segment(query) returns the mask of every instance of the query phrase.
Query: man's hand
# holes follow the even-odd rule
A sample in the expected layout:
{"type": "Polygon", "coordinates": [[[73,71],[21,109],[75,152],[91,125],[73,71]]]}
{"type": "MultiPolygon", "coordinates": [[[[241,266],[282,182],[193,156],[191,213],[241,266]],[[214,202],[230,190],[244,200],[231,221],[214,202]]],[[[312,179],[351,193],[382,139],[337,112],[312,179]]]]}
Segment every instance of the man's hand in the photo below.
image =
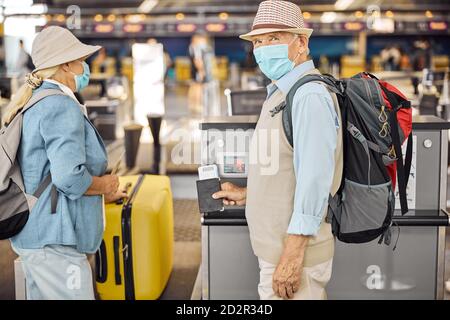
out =
{"type": "Polygon", "coordinates": [[[215,199],[223,198],[223,201],[224,205],[236,205],[241,206],[245,205],[246,201],[246,188],[242,187],[239,187],[229,182],[226,182],[220,185],[222,190],[215,193],[211,196],[215,199]]]}
{"type": "Polygon", "coordinates": [[[292,299],[300,287],[301,276],[303,267],[303,262],[305,250],[309,240],[309,236],[297,235],[290,235],[286,239],[285,246],[283,253],[273,275],[273,282],[272,284],[274,293],[278,296],[284,299],[292,299]]]}

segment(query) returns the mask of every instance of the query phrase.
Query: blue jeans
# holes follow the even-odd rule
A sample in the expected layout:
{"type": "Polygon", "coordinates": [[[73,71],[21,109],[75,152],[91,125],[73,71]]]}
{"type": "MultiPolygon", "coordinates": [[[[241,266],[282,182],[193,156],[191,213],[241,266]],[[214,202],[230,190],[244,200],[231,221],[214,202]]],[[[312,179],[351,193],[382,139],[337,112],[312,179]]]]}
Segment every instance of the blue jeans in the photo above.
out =
{"type": "Polygon", "coordinates": [[[41,249],[22,249],[13,247],[13,249],[20,257],[23,269],[26,279],[27,300],[95,300],[93,284],[92,271],[86,255],[79,252],[74,248],[70,246],[54,245],[48,245],[41,249]]]}

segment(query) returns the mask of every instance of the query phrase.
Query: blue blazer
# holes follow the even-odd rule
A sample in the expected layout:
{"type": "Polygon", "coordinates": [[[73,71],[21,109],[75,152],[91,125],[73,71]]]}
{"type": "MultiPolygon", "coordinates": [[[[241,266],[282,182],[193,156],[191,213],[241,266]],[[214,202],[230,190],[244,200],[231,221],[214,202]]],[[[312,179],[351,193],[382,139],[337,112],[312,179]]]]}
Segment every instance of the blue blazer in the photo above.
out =
{"type": "MultiPolygon", "coordinates": [[[[33,194],[43,179],[51,172],[53,183],[58,191],[58,198],[56,214],[51,214],[50,187],[47,188],[31,211],[28,222],[20,233],[11,239],[13,245],[18,248],[27,249],[41,248],[47,245],[67,245],[76,247],[78,251],[86,253],[94,253],[100,245],[103,233],[103,205],[101,196],[85,196],[84,194],[92,183],[92,176],[100,176],[104,174],[107,167],[107,154],[102,139],[95,128],[82,112],[79,105],[70,97],[66,95],[55,95],[44,98],[24,113],[22,133],[22,137],[18,157],[24,180],[26,193],[33,194]]],[[[44,81],[38,89],[34,90],[33,94],[41,90],[50,88],[59,89],[57,85],[44,81]]]]}

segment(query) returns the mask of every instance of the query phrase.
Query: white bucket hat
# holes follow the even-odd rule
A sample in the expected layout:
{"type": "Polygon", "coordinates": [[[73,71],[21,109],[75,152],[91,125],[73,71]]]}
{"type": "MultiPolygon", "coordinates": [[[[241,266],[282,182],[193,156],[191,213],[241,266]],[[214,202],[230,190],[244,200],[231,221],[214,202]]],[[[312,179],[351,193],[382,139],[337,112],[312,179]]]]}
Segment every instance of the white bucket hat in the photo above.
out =
{"type": "Polygon", "coordinates": [[[57,26],[48,26],[39,33],[38,33],[33,42],[31,56],[35,69],[33,72],[55,66],[89,56],[101,49],[101,46],[86,45],[79,41],[68,29],[57,26]]]}
{"type": "Polygon", "coordinates": [[[258,35],[274,32],[287,32],[304,35],[309,38],[313,31],[313,29],[305,28],[304,25],[303,15],[298,5],[288,1],[274,0],[268,0],[260,3],[256,16],[253,23],[252,29],[249,33],[239,36],[243,40],[251,41],[252,37],[258,35]]]}

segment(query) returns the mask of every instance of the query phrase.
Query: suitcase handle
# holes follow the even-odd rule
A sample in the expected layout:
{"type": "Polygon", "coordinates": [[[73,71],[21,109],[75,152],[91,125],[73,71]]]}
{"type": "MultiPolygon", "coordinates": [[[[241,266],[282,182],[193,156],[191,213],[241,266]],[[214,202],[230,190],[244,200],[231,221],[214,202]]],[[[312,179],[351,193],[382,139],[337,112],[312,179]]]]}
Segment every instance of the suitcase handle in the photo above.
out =
{"type": "MultiPolygon", "coordinates": [[[[123,191],[128,194],[130,187],[131,189],[132,184],[131,182],[127,182],[125,186],[123,191]]],[[[116,202],[117,205],[122,205],[124,202],[124,198],[120,198],[122,199],[118,199],[116,202]]]]}
{"type": "Polygon", "coordinates": [[[132,203],[143,181],[145,177],[146,176],[142,174],[140,175],[139,175],[138,179],[134,187],[129,196],[128,200],[126,204],[127,206],[131,206],[132,203]]]}
{"type": "Polygon", "coordinates": [[[115,284],[117,285],[121,285],[122,281],[121,282],[120,265],[120,240],[119,236],[114,236],[113,239],[114,256],[115,276],[115,284]]]}
{"type": "Polygon", "coordinates": [[[96,268],[96,281],[100,283],[105,283],[107,279],[107,264],[106,249],[105,242],[102,240],[100,247],[96,254],[95,258],[96,262],[95,266],[96,268]]]}

